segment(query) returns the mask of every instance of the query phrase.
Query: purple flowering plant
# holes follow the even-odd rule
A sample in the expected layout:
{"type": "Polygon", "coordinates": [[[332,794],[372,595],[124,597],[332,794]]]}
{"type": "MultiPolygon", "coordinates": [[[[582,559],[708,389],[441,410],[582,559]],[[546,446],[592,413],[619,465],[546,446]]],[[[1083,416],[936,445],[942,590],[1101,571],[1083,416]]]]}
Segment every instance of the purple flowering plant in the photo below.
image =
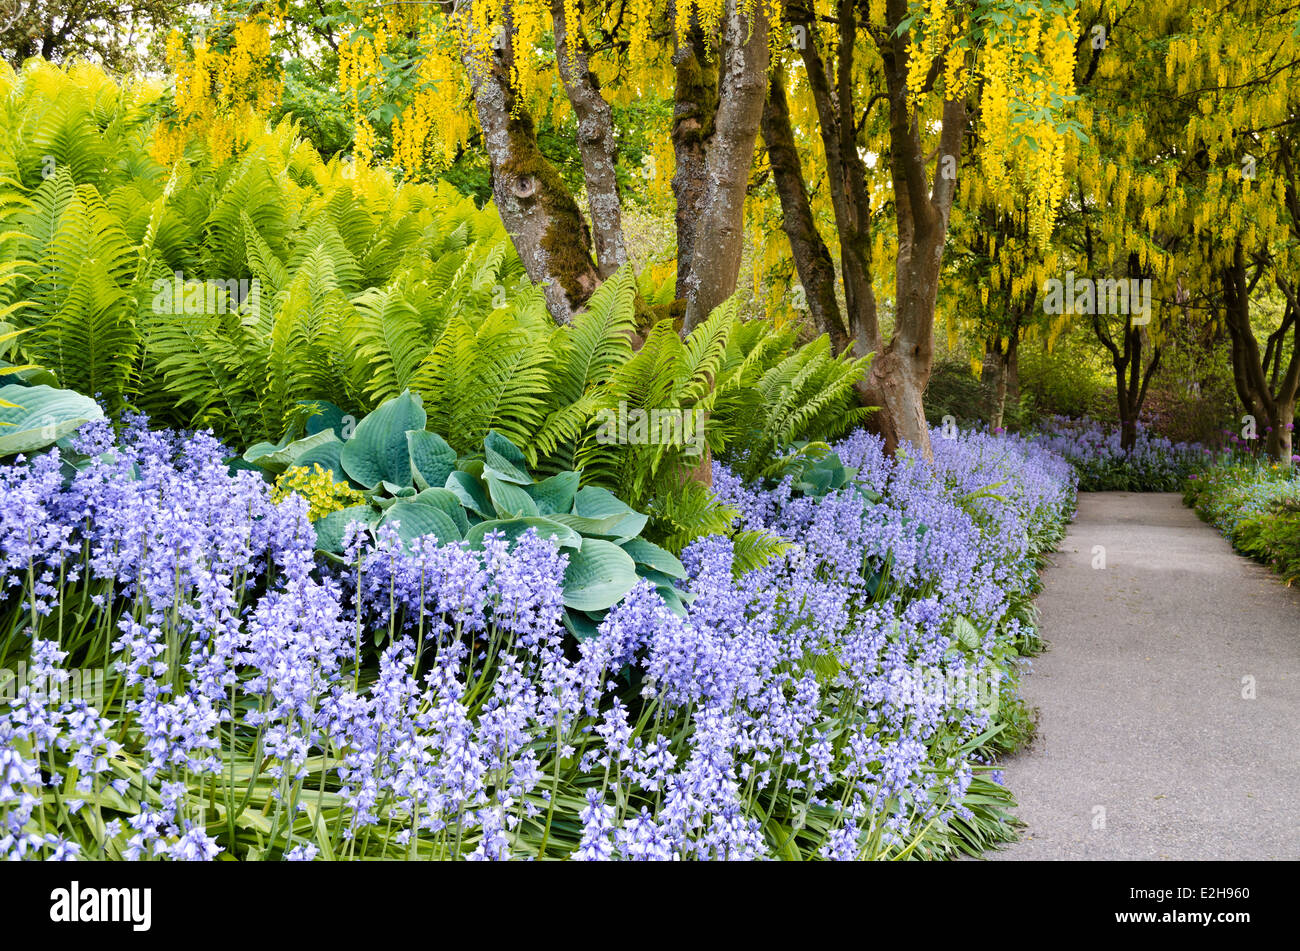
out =
{"type": "Polygon", "coordinates": [[[1211,460],[1212,450],[1198,443],[1176,443],[1153,432],[1141,422],[1137,424],[1135,444],[1128,450],[1123,449],[1120,428],[1090,419],[1077,419],[1055,416],[1042,422],[1031,439],[1074,464],[1079,476],[1079,488],[1084,491],[1175,491],[1180,489],[1190,475],[1203,469],[1211,460]]]}
{"type": "Polygon", "coordinates": [[[641,582],[604,618],[595,637],[576,642],[562,625],[565,553],[545,538],[488,536],[481,551],[426,536],[411,546],[390,526],[373,537],[358,524],[347,532],[340,563],[318,561],[306,500],[294,495],[276,504],[257,474],[227,470],[222,446],[209,435],[152,432],[136,417],[115,434],[106,421],[84,427],[70,456],[57,450],[0,468],[0,667],[23,672],[0,697],[0,855],[36,859],[614,859],[903,858],[975,852],[1010,834],[1008,793],[994,781],[990,761],[1014,703],[1014,658],[1033,647],[1036,568],[1072,511],[1076,475],[1058,455],[1010,435],[934,436],[934,461],[884,456],[879,439],[858,432],[835,447],[856,481],[819,499],[796,493],[790,480],[758,489],[715,464],[716,494],[740,512],[738,530],[775,533],[787,544],[759,567],[740,566],[730,536],[704,536],[683,551],[685,615],[669,610],[651,582],[641,582]]]}

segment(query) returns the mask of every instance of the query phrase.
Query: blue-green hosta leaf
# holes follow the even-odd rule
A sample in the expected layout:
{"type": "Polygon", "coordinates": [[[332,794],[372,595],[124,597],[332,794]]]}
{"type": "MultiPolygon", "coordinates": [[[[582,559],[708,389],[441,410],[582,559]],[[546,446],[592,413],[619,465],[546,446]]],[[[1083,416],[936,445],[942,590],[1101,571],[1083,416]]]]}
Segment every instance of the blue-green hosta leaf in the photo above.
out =
{"type": "Polygon", "coordinates": [[[667,608],[679,617],[685,617],[687,613],[686,606],[686,598],[684,593],[671,586],[657,585],[656,591],[664,601],[667,608]]]}
{"type": "MultiPolygon", "coordinates": [[[[258,460],[284,450],[295,441],[291,437],[291,433],[286,432],[278,442],[260,441],[249,446],[242,456],[243,461],[258,469],[258,460]]],[[[283,464],[287,468],[287,461],[283,464]]],[[[287,460],[287,455],[283,458],[287,460]]]]}
{"type": "Polygon", "coordinates": [[[540,515],[538,507],[522,486],[507,481],[494,470],[489,468],[485,472],[490,498],[496,514],[500,518],[511,518],[540,515]]]}
{"type": "Polygon", "coordinates": [[[271,446],[265,443],[260,443],[250,448],[244,455],[244,459],[264,471],[276,474],[280,473],[291,467],[311,464],[301,461],[313,457],[320,451],[329,451],[325,448],[335,444],[341,450],[341,445],[332,430],[325,430],[280,446],[271,446]]]}
{"type": "Polygon", "coordinates": [[[856,490],[869,504],[874,505],[878,504],[883,501],[883,496],[879,493],[857,483],[856,490]]]}
{"type": "Polygon", "coordinates": [[[411,499],[402,499],[389,506],[378,528],[390,525],[396,525],[399,537],[407,545],[419,538],[428,535],[434,535],[442,545],[460,541],[462,535],[455,521],[437,506],[425,504],[411,499]]]}
{"type": "Polygon", "coordinates": [[[439,508],[452,518],[463,536],[469,530],[469,522],[463,505],[455,493],[445,488],[431,488],[421,491],[411,500],[423,504],[433,505],[439,508]]]}
{"type": "Polygon", "coordinates": [[[458,470],[449,474],[444,488],[454,493],[464,506],[482,518],[488,519],[495,518],[496,514],[486,488],[482,481],[469,472],[458,470]]]}
{"type": "Polygon", "coordinates": [[[343,552],[343,538],[349,524],[358,521],[372,528],[379,520],[380,514],[368,505],[356,505],[329,513],[314,522],[313,526],[316,532],[316,548],[336,554],[343,552]]]}
{"type": "Polygon", "coordinates": [[[505,437],[494,430],[490,430],[484,442],[485,465],[497,472],[502,479],[521,485],[529,485],[534,481],[526,466],[526,461],[521,451],[505,437]]]}
{"type": "Polygon", "coordinates": [[[341,443],[352,434],[345,432],[345,414],[341,408],[334,403],[324,400],[303,400],[301,404],[313,407],[311,414],[305,421],[305,431],[309,436],[326,430],[332,430],[341,443]]]}
{"type": "Polygon", "coordinates": [[[569,514],[555,513],[546,517],[572,528],[584,536],[591,536],[615,539],[621,537],[617,530],[627,516],[621,515],[613,515],[602,518],[590,518],[569,514]]]}
{"type": "MultiPolygon", "coordinates": [[[[295,459],[292,464],[310,469],[315,465],[319,465],[322,469],[332,474],[333,481],[337,483],[346,483],[347,479],[340,463],[340,454],[344,444],[336,438],[316,445],[308,449],[295,459]]],[[[322,430],[321,432],[333,434],[333,430],[322,430]]]]}
{"type": "Polygon", "coordinates": [[[571,554],[565,573],[563,602],[567,608],[585,611],[600,611],[610,608],[625,596],[637,582],[636,565],[628,554],[612,542],[591,538],[583,538],[581,548],[571,554]]]}
{"type": "Polygon", "coordinates": [[[657,587],[675,587],[675,579],[667,574],[655,570],[638,564],[638,576],[653,583],[657,587]]]}
{"type": "Polygon", "coordinates": [[[622,518],[608,534],[619,540],[634,538],[640,534],[648,520],[648,516],[637,512],[606,489],[587,485],[575,494],[574,515],[590,518],[602,518],[618,515],[622,518]]]}
{"type": "Polygon", "coordinates": [[[94,400],[70,390],[57,389],[44,385],[26,386],[15,383],[0,387],[0,400],[14,406],[0,406],[0,456],[30,452],[52,444],[89,421],[103,417],[103,412],[94,400]]]}
{"type": "Polygon", "coordinates": [[[466,532],[465,539],[473,548],[479,549],[483,548],[483,539],[488,532],[496,531],[502,533],[510,544],[531,529],[535,529],[539,537],[552,538],[558,547],[577,550],[582,545],[583,539],[578,533],[548,518],[540,516],[531,516],[518,518],[485,520],[474,525],[466,532]]]}
{"type": "Polygon", "coordinates": [[[385,481],[381,481],[374,491],[376,494],[383,493],[392,498],[397,499],[414,497],[417,491],[413,485],[400,485],[385,481]]]}
{"type": "Polygon", "coordinates": [[[576,610],[566,610],[562,615],[565,626],[574,637],[580,641],[595,638],[599,633],[598,627],[604,616],[595,616],[576,610]]]}
{"type": "Polygon", "coordinates": [[[643,565],[673,578],[685,578],[688,574],[679,559],[670,552],[644,539],[634,538],[620,544],[622,548],[629,554],[638,565],[643,565]]]}
{"type": "Polygon", "coordinates": [[[802,494],[816,496],[823,496],[830,490],[833,474],[829,469],[810,469],[805,471],[800,481],[796,482],[793,488],[802,494]]]}
{"type": "Polygon", "coordinates": [[[384,481],[400,485],[412,485],[413,479],[407,435],[408,430],[424,430],[427,417],[419,396],[407,391],[387,401],[359,422],[353,435],[344,445],[340,461],[350,479],[369,489],[384,481]]]}
{"type": "Polygon", "coordinates": [[[457,456],[454,450],[437,434],[421,429],[408,431],[406,435],[412,472],[416,486],[423,490],[433,487],[441,488],[445,486],[448,475],[456,469],[457,456]]]}
{"type": "Polygon", "coordinates": [[[580,473],[576,471],[565,471],[524,488],[537,504],[539,513],[545,515],[560,513],[571,513],[575,495],[579,485],[580,473]]]}

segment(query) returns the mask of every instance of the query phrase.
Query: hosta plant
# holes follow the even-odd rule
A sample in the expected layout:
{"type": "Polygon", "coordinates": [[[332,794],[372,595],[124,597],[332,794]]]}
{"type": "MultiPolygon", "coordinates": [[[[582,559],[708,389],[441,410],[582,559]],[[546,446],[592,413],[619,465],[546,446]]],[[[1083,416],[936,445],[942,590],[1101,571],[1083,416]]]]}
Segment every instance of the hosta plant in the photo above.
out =
{"type": "Polygon", "coordinates": [[[441,436],[425,429],[427,418],[420,395],[405,391],[352,425],[337,408],[324,403],[305,421],[307,435],[277,444],[261,443],[249,448],[238,462],[280,476],[277,485],[292,485],[298,471],[316,472],[314,484],[327,477],[343,485],[325,495],[319,485],[306,495],[312,507],[318,548],[335,561],[342,561],[348,527],[360,521],[375,538],[388,526],[412,549],[423,536],[481,551],[490,532],[512,543],[529,531],[553,541],[569,558],[563,585],[567,627],[579,638],[591,636],[607,610],[624,597],[641,577],[651,581],[672,610],[682,612],[685,603],[676,583],[686,572],[674,554],[640,536],[648,519],[601,486],[581,486],[581,471],[567,470],[539,480],[530,471],[523,452],[502,434],[490,429],[479,452],[460,456],[441,436]]]}

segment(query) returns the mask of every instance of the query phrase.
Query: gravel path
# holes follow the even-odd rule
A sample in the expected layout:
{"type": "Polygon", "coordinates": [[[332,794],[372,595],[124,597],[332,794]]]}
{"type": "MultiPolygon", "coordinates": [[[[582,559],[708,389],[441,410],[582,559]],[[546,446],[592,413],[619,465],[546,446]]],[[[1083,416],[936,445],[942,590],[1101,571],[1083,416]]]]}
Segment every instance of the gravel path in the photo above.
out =
{"type": "Polygon", "coordinates": [[[1038,736],[1030,749],[1005,762],[1005,780],[1020,802],[1019,816],[1026,824],[1020,841],[985,857],[993,859],[1300,859],[1300,590],[1287,589],[1266,569],[1233,553],[1227,541],[1183,506],[1177,494],[1084,493],[1080,498],[1078,515],[1047,573],[1039,604],[1048,651],[1036,658],[1021,685],[1028,703],[1039,709],[1038,736]],[[1093,567],[1101,554],[1104,548],[1105,568],[1093,567]]]}

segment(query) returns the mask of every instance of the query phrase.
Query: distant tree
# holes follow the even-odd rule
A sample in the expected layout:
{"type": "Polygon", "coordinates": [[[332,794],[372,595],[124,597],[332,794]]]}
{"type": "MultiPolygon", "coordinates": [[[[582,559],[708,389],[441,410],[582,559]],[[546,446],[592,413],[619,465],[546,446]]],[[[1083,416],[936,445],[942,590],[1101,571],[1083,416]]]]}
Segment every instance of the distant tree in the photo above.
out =
{"type": "Polygon", "coordinates": [[[95,61],[112,70],[127,71],[149,64],[151,45],[157,55],[157,41],[168,28],[182,19],[189,4],[180,0],[0,0],[0,54],[11,66],[18,67],[27,59],[38,56],[53,62],[64,62],[80,59],[95,61]]]}

